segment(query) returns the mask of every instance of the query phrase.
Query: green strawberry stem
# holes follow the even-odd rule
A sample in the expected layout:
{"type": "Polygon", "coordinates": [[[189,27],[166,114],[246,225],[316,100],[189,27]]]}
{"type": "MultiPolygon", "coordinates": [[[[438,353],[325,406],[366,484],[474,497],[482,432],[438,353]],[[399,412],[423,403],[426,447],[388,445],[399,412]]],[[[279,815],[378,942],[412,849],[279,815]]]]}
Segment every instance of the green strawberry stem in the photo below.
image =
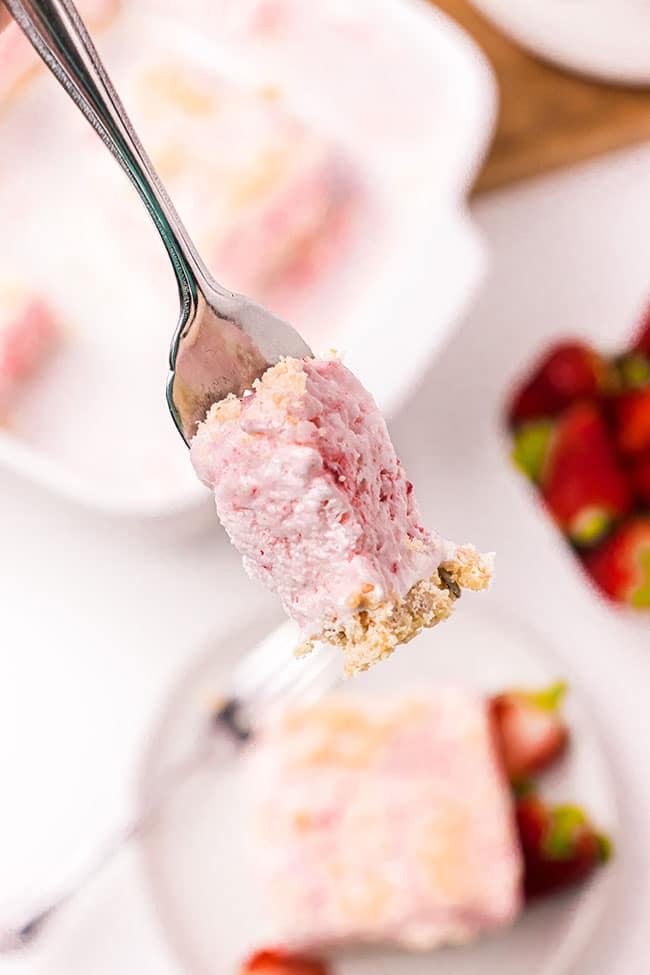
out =
{"type": "Polygon", "coordinates": [[[650,608],[650,545],[642,549],[639,556],[639,560],[642,576],[642,582],[634,591],[631,598],[631,603],[633,607],[643,609],[650,608]]]}
{"type": "Polygon", "coordinates": [[[545,419],[525,423],[515,434],[512,458],[516,466],[533,482],[537,483],[541,482],[545,461],[548,453],[549,445],[554,426],[553,421],[545,419]]]}
{"type": "Polygon", "coordinates": [[[558,681],[544,689],[539,691],[526,693],[526,697],[540,709],[553,712],[558,711],[565,697],[569,687],[565,681],[558,681]]]}

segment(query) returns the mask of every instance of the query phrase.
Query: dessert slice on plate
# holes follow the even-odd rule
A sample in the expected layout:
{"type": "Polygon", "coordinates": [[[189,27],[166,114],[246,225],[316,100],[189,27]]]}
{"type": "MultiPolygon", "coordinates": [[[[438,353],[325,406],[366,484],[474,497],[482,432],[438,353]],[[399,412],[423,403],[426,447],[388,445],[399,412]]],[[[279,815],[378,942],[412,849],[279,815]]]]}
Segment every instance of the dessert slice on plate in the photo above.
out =
{"type": "Polygon", "coordinates": [[[359,701],[333,698],[313,708],[293,711],[268,729],[250,751],[250,775],[257,798],[257,820],[261,840],[258,859],[278,941],[299,947],[356,943],[391,943],[412,950],[466,942],[485,932],[511,924],[521,907],[521,863],[508,782],[495,750],[489,713],[480,694],[448,688],[405,697],[359,701]]]}
{"type": "Polygon", "coordinates": [[[199,477],[214,490],[217,512],[233,543],[242,553],[246,570],[280,595],[285,611],[301,626],[302,640],[297,652],[308,653],[319,640],[342,647],[347,674],[363,671],[426,628],[448,618],[462,589],[486,589],[492,572],[492,556],[481,556],[471,545],[457,546],[422,526],[413,491],[397,457],[384,420],[370,394],[340,361],[333,359],[285,359],[267,371],[251,393],[240,400],[233,396],[214,405],[192,441],[191,457],[199,477]]]}
{"type": "Polygon", "coordinates": [[[513,690],[493,697],[449,686],[362,700],[336,694],[314,706],[292,709],[272,721],[249,748],[247,773],[254,806],[255,860],[268,905],[272,933],[280,948],[252,956],[243,972],[319,972],[309,954],[342,945],[389,944],[413,951],[466,942],[512,924],[528,900],[555,892],[585,879],[608,857],[608,841],[596,832],[583,810],[574,805],[548,806],[532,784],[521,781],[554,765],[566,749],[569,734],[560,710],[565,685],[556,685],[542,692],[513,690]]]}

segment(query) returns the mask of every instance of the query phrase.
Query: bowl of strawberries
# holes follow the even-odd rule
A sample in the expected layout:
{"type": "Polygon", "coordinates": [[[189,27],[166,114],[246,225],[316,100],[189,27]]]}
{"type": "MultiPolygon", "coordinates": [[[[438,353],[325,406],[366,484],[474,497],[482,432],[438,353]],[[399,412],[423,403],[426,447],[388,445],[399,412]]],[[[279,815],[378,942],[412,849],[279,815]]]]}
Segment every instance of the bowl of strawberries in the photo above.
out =
{"type": "Polygon", "coordinates": [[[506,418],[512,435],[514,463],[533,485],[543,505],[575,553],[594,588],[615,603],[638,610],[650,610],[650,307],[630,343],[619,354],[602,354],[583,341],[562,339],[545,352],[510,396],[506,418]]]}

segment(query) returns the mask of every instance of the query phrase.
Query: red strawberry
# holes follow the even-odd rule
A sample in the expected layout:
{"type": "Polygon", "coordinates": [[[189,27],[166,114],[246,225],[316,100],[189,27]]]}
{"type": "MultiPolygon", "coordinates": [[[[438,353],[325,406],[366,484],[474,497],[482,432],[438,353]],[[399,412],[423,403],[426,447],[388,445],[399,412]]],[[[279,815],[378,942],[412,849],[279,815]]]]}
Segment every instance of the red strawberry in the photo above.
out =
{"type": "Polygon", "coordinates": [[[617,444],[622,452],[629,454],[638,453],[650,448],[650,383],[642,388],[624,393],[612,399],[612,406],[615,419],[617,444]]]}
{"type": "Polygon", "coordinates": [[[605,370],[604,362],[589,346],[577,341],[568,341],[555,345],[541,361],[526,382],[513,396],[509,418],[513,425],[529,420],[557,414],[568,405],[579,399],[594,397],[598,392],[605,370]]]}
{"type": "Polygon", "coordinates": [[[632,348],[636,351],[650,357],[650,306],[646,312],[639,327],[638,332],[633,341],[632,348]]]}
{"type": "Polygon", "coordinates": [[[323,963],[313,958],[290,953],[277,949],[266,949],[255,953],[244,964],[241,969],[240,975],[327,975],[327,968],[323,963]]]}
{"type": "Polygon", "coordinates": [[[586,879],[597,866],[609,859],[611,848],[608,839],[596,832],[583,811],[578,806],[566,805],[549,808],[536,794],[527,794],[517,799],[515,808],[516,820],[524,863],[524,892],[527,899],[548,894],[586,879]]]}
{"type": "Polygon", "coordinates": [[[514,690],[496,695],[490,702],[491,715],[504,768],[511,782],[519,782],[546,768],[564,752],[568,743],[568,731],[560,713],[560,706],[567,687],[562,683],[557,683],[546,690],[538,692],[514,690]]]}
{"type": "Polygon", "coordinates": [[[557,423],[543,471],[541,493],[556,522],[578,546],[593,544],[608,531],[613,521],[630,511],[632,499],[627,477],[611,443],[609,431],[601,411],[597,404],[581,402],[569,408],[557,423]]]}
{"type": "Polygon", "coordinates": [[[646,506],[650,507],[650,449],[634,460],[632,471],[632,479],[637,496],[646,506]]]}
{"type": "Polygon", "coordinates": [[[633,517],[626,521],[599,548],[586,554],[584,558],[584,565],[594,581],[604,593],[614,600],[625,603],[636,608],[650,609],[650,514],[633,517]]]}

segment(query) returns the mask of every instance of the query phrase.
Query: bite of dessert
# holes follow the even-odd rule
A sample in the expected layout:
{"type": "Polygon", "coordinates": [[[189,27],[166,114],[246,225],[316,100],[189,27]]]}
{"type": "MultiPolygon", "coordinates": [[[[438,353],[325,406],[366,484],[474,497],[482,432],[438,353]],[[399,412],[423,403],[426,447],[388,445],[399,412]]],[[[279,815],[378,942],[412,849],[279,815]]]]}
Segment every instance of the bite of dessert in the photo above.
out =
{"type": "Polygon", "coordinates": [[[243,558],[246,571],[278,594],[287,613],[301,626],[300,654],[309,653],[319,641],[342,647],[346,674],[363,671],[430,626],[448,618],[462,589],[485,590],[491,577],[493,556],[479,554],[472,545],[456,545],[422,526],[413,491],[397,457],[384,419],[370,394],[339,359],[283,359],[255,383],[255,389],[241,399],[230,397],[213,406],[191,442],[191,457],[199,477],[213,489],[219,518],[243,558]]]}

